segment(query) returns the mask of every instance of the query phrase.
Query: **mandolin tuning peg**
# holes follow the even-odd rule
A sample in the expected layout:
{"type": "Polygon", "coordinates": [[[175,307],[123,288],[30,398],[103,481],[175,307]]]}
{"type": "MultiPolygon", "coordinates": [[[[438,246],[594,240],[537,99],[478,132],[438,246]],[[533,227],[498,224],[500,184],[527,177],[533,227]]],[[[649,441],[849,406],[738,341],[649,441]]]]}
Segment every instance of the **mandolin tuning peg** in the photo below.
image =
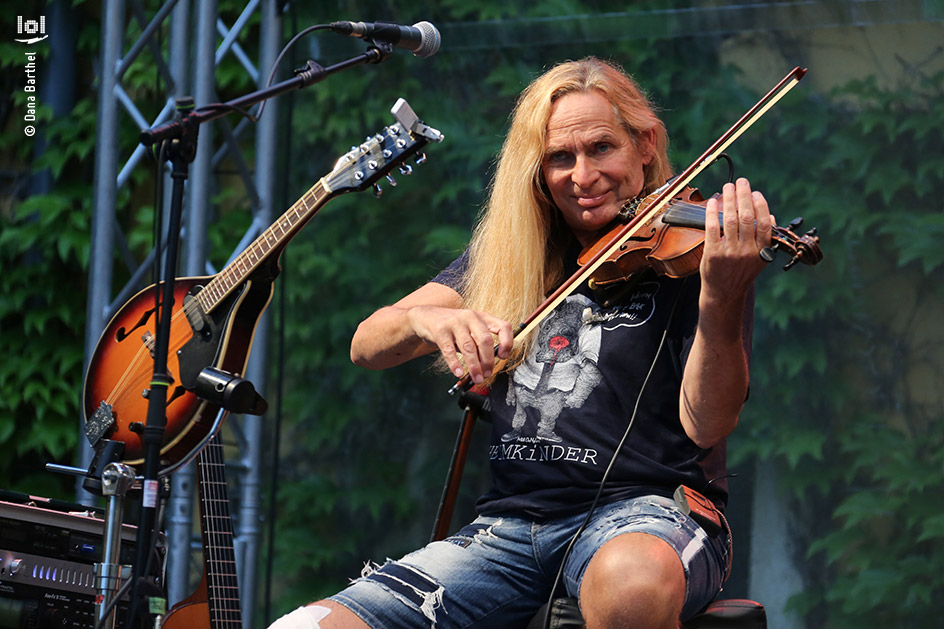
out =
{"type": "Polygon", "coordinates": [[[425,153],[420,153],[418,154],[417,154],[414,160],[417,165],[422,164],[426,161],[427,157],[426,157],[425,153]]]}
{"type": "Polygon", "coordinates": [[[386,175],[386,179],[390,184],[391,186],[395,187],[399,184],[398,183],[394,177],[389,174],[386,175]]]}
{"type": "Polygon", "coordinates": [[[399,171],[404,175],[408,175],[412,174],[412,166],[408,164],[401,164],[399,167],[399,171]]]}
{"type": "Polygon", "coordinates": [[[374,183],[373,186],[374,195],[376,198],[380,198],[383,192],[382,188],[381,187],[378,183],[374,183]]]}

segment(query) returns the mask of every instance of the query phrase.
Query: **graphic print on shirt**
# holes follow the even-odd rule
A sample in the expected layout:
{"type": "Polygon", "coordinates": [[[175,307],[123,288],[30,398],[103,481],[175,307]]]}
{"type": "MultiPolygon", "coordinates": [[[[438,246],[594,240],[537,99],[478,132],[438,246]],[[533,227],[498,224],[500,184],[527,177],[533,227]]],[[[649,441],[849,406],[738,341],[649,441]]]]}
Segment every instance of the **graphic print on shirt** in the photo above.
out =
{"type": "Polygon", "coordinates": [[[512,429],[501,437],[502,442],[561,443],[556,431],[557,420],[565,408],[580,408],[602,380],[602,375],[598,367],[603,329],[609,333],[620,328],[641,326],[650,320],[655,310],[655,297],[659,287],[658,282],[644,282],[638,286],[631,296],[616,307],[602,310],[586,296],[579,294],[570,295],[541,325],[537,342],[523,363],[516,368],[506,396],[506,404],[514,409],[512,429]]]}
{"type": "Polygon", "coordinates": [[[600,326],[585,324],[582,319],[583,311],[593,303],[585,296],[577,294],[570,296],[544,321],[539,329],[537,341],[524,362],[516,368],[506,396],[506,403],[515,409],[511,431],[502,436],[502,441],[541,441],[555,443],[562,441],[555,431],[557,420],[564,408],[579,408],[603,378],[597,366],[599,359],[602,332],[600,326]],[[536,415],[534,422],[528,421],[530,415],[536,415]]]}
{"type": "Polygon", "coordinates": [[[659,282],[651,281],[649,282],[641,282],[636,288],[631,297],[621,304],[610,309],[593,314],[589,317],[591,321],[604,323],[603,328],[608,331],[624,327],[638,327],[649,321],[655,312],[655,299],[660,287],[659,282]]]}

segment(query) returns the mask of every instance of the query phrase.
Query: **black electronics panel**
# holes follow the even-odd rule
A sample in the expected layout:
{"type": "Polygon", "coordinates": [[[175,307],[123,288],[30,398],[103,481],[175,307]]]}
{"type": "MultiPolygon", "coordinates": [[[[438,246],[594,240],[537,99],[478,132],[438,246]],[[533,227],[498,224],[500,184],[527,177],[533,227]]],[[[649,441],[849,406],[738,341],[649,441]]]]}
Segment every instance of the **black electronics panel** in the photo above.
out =
{"type": "MultiPolygon", "coordinates": [[[[0,495],[0,629],[37,629],[58,628],[93,629],[96,623],[95,602],[98,593],[95,575],[95,564],[101,562],[105,524],[101,510],[2,491],[0,495]]],[[[135,528],[125,525],[122,530],[119,562],[126,565],[133,563],[135,528]]],[[[124,614],[123,604],[119,604],[116,625],[121,627],[124,614]]]]}

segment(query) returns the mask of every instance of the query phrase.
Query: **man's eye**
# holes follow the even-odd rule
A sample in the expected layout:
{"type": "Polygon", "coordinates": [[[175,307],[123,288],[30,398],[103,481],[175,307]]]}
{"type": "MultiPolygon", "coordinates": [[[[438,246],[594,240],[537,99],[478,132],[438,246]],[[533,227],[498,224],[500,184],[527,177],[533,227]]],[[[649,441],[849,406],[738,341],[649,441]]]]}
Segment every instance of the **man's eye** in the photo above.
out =
{"type": "Polygon", "coordinates": [[[568,158],[568,153],[561,151],[557,151],[559,152],[554,152],[548,155],[547,160],[550,163],[562,163],[566,162],[568,158]]]}
{"type": "Polygon", "coordinates": [[[600,143],[596,145],[596,149],[597,153],[607,153],[613,149],[613,145],[609,143],[600,143]]]}

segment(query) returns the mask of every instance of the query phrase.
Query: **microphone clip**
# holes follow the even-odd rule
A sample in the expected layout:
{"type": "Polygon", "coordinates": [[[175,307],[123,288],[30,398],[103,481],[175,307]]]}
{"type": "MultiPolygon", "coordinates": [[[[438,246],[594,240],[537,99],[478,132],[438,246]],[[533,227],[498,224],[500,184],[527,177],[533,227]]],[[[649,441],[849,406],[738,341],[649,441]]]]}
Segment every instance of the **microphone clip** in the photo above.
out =
{"type": "Polygon", "coordinates": [[[365,37],[364,40],[368,45],[368,51],[365,53],[368,57],[367,63],[378,64],[394,54],[394,46],[391,42],[372,37],[365,37]]]}
{"type": "Polygon", "coordinates": [[[303,87],[307,87],[324,79],[327,75],[325,68],[316,62],[309,59],[303,67],[299,67],[293,70],[293,74],[301,79],[303,87]]]}
{"type": "Polygon", "coordinates": [[[266,412],[268,405],[264,398],[257,393],[251,382],[237,375],[212,367],[207,367],[200,372],[193,387],[192,392],[202,399],[215,405],[234,413],[241,414],[261,415],[266,412]]]}

